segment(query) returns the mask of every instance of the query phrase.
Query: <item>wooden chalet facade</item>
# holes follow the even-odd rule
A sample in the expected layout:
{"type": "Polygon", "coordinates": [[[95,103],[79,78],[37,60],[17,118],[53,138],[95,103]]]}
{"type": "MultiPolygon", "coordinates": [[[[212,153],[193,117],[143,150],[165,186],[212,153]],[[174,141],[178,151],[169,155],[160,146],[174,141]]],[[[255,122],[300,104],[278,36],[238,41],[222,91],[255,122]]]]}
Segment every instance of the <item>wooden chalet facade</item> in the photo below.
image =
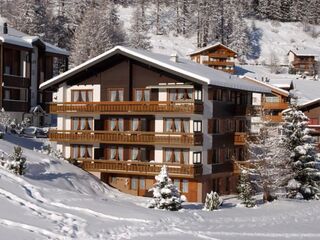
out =
{"type": "Polygon", "coordinates": [[[141,196],[149,196],[148,189],[152,187],[155,178],[164,164],[168,166],[169,175],[182,193],[186,195],[189,201],[203,201],[206,193],[212,190],[225,194],[236,192],[237,175],[232,159],[243,161],[245,157],[246,111],[251,105],[251,91],[266,92],[265,88],[241,79],[230,79],[228,74],[223,73],[223,79],[217,79],[216,71],[184,59],[180,60],[144,51],[121,47],[115,48],[70,70],[40,85],[40,89],[54,91],[55,101],[50,107],[50,112],[58,116],[57,130],[52,130],[49,135],[51,141],[57,142],[58,149],[68,158],[77,159],[81,164],[82,168],[94,174],[110,185],[124,192],[141,196]]]}
{"type": "MultiPolygon", "coordinates": [[[[67,70],[68,62],[68,53],[64,50],[42,41],[37,37],[29,36],[7,26],[5,22],[0,29],[0,108],[3,108],[6,112],[10,113],[11,117],[21,121],[23,117],[29,117],[34,118],[32,111],[35,107],[39,105],[46,110],[47,103],[52,101],[52,92],[43,91],[39,91],[39,85],[49,79],[63,71],[67,70]]],[[[33,119],[35,124],[43,124],[45,120],[44,116],[40,119],[33,119]]]]}
{"type": "Polygon", "coordinates": [[[201,49],[199,49],[189,54],[190,57],[192,61],[211,67],[215,69],[223,71],[232,74],[236,73],[235,72],[235,60],[237,57],[237,53],[231,49],[224,45],[220,43],[216,43],[214,44],[201,49]]]}
{"type": "Polygon", "coordinates": [[[317,60],[316,62],[316,57],[320,57],[318,55],[311,51],[306,49],[295,49],[289,51],[288,56],[289,62],[290,72],[294,74],[305,74],[311,76],[317,74],[316,70],[317,60]]]}

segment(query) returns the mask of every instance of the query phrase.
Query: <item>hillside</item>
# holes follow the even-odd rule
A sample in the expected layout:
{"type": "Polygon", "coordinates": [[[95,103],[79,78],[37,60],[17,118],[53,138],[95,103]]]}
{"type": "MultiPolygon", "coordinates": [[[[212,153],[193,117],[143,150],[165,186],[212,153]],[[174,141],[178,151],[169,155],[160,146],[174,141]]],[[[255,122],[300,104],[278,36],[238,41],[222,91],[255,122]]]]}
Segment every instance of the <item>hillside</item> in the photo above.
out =
{"type": "MultiPolygon", "coordinates": [[[[269,64],[270,60],[270,56],[273,52],[277,55],[280,64],[288,64],[286,55],[291,48],[300,47],[298,48],[307,47],[320,54],[320,35],[319,33],[317,38],[313,38],[310,33],[303,31],[303,24],[299,22],[286,23],[268,20],[263,21],[246,19],[247,24],[251,30],[251,43],[253,46],[253,51],[247,59],[247,63],[254,64],[269,64]],[[254,21],[255,27],[251,27],[254,21]]],[[[185,55],[196,49],[196,35],[186,38],[179,36],[177,37],[170,33],[166,35],[157,35],[149,33],[151,43],[153,47],[151,51],[169,55],[175,52],[179,54],[182,57],[188,57],[185,55]]],[[[130,27],[130,21],[133,11],[133,9],[129,7],[128,8],[120,7],[119,12],[120,18],[123,23],[126,30],[130,27]]],[[[315,27],[314,31],[320,33],[320,25],[315,27]]]]}
{"type": "Polygon", "coordinates": [[[25,176],[19,177],[0,169],[0,239],[83,239],[87,240],[94,239],[183,239],[187,240],[202,239],[281,239],[285,238],[300,239],[320,239],[318,224],[320,217],[320,206],[318,201],[286,200],[281,200],[252,209],[237,206],[238,201],[230,196],[225,201],[221,210],[214,212],[206,212],[201,210],[202,204],[185,203],[183,211],[171,212],[149,209],[145,207],[148,199],[135,197],[123,194],[102,183],[93,176],[66,162],[49,157],[31,150],[34,146],[39,148],[42,143],[29,139],[6,135],[4,140],[0,140],[0,151],[11,152],[15,142],[25,146],[24,153],[28,160],[28,169],[25,176]]]}

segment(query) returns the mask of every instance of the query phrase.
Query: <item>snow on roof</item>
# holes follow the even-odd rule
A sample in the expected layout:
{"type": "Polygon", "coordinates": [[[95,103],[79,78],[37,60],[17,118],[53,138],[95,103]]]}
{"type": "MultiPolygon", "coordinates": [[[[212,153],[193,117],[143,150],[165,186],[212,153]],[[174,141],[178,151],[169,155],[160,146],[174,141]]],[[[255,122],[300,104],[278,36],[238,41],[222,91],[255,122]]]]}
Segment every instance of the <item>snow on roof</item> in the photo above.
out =
{"type": "Polygon", "coordinates": [[[186,55],[188,55],[188,56],[197,54],[210,49],[216,47],[220,45],[226,48],[235,53],[237,53],[237,52],[221,43],[222,42],[217,42],[215,43],[210,45],[196,50],[186,55]]]}
{"type": "Polygon", "coordinates": [[[317,98],[313,100],[309,101],[299,105],[299,108],[303,108],[306,107],[314,105],[312,104],[320,103],[320,97],[318,98],[317,98]]]}
{"type": "Polygon", "coordinates": [[[68,51],[64,49],[55,46],[49,43],[43,41],[37,36],[31,36],[22,32],[19,31],[9,26],[8,27],[8,34],[4,34],[3,31],[3,25],[6,21],[2,18],[0,16],[0,41],[6,43],[23,47],[29,48],[33,49],[33,45],[32,45],[35,41],[39,40],[45,44],[46,48],[46,52],[58,54],[63,55],[69,55],[68,51]]]}
{"type": "Polygon", "coordinates": [[[170,56],[158,54],[143,50],[139,50],[121,46],[117,46],[110,50],[75,67],[41,84],[39,89],[44,89],[62,82],[74,75],[116,54],[120,54],[156,67],[163,70],[190,80],[217,86],[256,92],[270,92],[270,90],[266,87],[245,79],[241,79],[237,77],[221,71],[219,71],[183,58],[179,58],[177,62],[171,61],[170,56]]]}
{"type": "Polygon", "coordinates": [[[280,88],[265,82],[260,81],[251,77],[246,76],[243,76],[239,78],[244,78],[250,80],[254,82],[262,85],[269,88],[273,91],[286,97],[290,96],[289,95],[289,92],[280,88]]]}
{"type": "Polygon", "coordinates": [[[320,98],[320,81],[309,80],[305,79],[296,79],[294,80],[293,81],[293,90],[291,90],[291,93],[298,97],[298,105],[302,105],[314,100],[320,98]]]}
{"type": "Polygon", "coordinates": [[[300,48],[291,49],[289,52],[293,52],[295,55],[300,56],[314,56],[316,57],[320,55],[320,53],[314,50],[314,49],[302,47],[300,48]]]}

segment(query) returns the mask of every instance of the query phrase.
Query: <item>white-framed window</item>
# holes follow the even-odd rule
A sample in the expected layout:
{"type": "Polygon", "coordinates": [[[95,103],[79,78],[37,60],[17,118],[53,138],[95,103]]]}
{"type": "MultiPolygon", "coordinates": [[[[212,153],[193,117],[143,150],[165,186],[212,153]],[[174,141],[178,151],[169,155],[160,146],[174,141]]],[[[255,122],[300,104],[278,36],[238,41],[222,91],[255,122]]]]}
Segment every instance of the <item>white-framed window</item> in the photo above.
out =
{"type": "Polygon", "coordinates": [[[176,187],[180,190],[180,180],[178,179],[174,179],[174,181],[173,182],[176,187]]]}
{"type": "Polygon", "coordinates": [[[196,164],[200,164],[202,161],[202,152],[193,152],[193,163],[196,164]]]}
{"type": "Polygon", "coordinates": [[[184,179],[182,181],[182,192],[184,193],[188,193],[188,182],[189,184],[188,180],[184,179]]]}
{"type": "Polygon", "coordinates": [[[132,179],[131,177],[131,181],[130,188],[133,190],[137,190],[137,187],[138,179],[133,177],[132,179]]]}
{"type": "Polygon", "coordinates": [[[193,132],[202,132],[202,120],[194,120],[193,123],[193,132]]]}
{"type": "Polygon", "coordinates": [[[199,100],[202,101],[202,90],[195,90],[194,95],[195,93],[195,100],[199,100]]]}
{"type": "Polygon", "coordinates": [[[145,178],[139,178],[139,188],[143,190],[146,189],[145,182],[145,178]]]}

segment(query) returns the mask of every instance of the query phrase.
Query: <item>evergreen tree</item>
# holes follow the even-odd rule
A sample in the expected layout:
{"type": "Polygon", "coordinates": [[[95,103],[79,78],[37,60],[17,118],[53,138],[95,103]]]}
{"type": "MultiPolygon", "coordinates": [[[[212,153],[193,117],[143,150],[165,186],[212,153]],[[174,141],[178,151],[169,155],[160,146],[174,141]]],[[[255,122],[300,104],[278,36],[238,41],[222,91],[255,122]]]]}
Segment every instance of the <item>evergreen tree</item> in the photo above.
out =
{"type": "MultiPolygon", "coordinates": [[[[293,104],[288,111],[284,114],[283,133],[284,133],[283,140],[284,143],[291,154],[290,156],[291,160],[290,164],[294,174],[293,179],[300,184],[295,184],[297,187],[296,192],[300,192],[304,199],[312,199],[320,197],[320,161],[315,149],[314,140],[312,136],[310,136],[310,131],[308,127],[308,117],[306,117],[304,113],[297,109],[296,104],[293,104]]],[[[291,190],[289,196],[294,197],[292,184],[287,188],[291,190]]]]}
{"type": "Polygon", "coordinates": [[[243,169],[240,173],[240,179],[238,184],[237,189],[239,193],[238,197],[246,207],[250,208],[255,206],[255,200],[253,197],[253,190],[250,181],[249,171],[243,169]]]}
{"type": "Polygon", "coordinates": [[[153,191],[153,198],[149,205],[149,208],[163,209],[172,211],[176,211],[182,208],[182,202],[184,202],[185,198],[183,195],[181,196],[179,191],[175,185],[172,182],[168,175],[167,168],[165,164],[161,169],[160,174],[155,177],[156,181],[155,185],[148,191],[153,191]]]}
{"type": "Polygon", "coordinates": [[[219,196],[218,193],[212,191],[209,193],[207,193],[203,210],[210,211],[217,210],[222,205],[223,201],[219,196]]]}
{"type": "Polygon", "coordinates": [[[10,171],[18,175],[22,175],[25,174],[26,166],[26,158],[22,156],[23,151],[22,150],[20,146],[16,146],[18,147],[14,147],[14,151],[13,154],[10,155],[7,160],[4,164],[4,167],[10,171]]]}

